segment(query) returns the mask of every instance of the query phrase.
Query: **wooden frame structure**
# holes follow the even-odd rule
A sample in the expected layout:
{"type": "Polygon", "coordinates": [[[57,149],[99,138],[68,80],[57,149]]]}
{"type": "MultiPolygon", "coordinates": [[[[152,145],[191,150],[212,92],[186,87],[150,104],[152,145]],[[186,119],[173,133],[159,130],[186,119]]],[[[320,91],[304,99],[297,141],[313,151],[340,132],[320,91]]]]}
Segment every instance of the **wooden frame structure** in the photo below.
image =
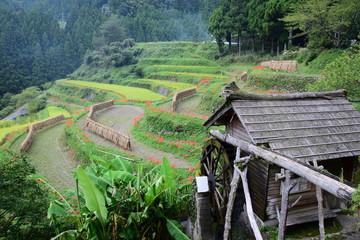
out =
{"type": "MultiPolygon", "coordinates": [[[[256,157],[246,163],[248,188],[251,195],[252,210],[258,221],[265,225],[274,225],[279,224],[280,232],[285,232],[285,227],[291,225],[319,220],[320,232],[323,237],[323,219],[335,216],[337,210],[341,209],[343,200],[351,200],[351,195],[356,189],[352,182],[358,156],[360,156],[360,114],[346,99],[345,91],[288,94],[282,95],[268,94],[264,95],[242,92],[233,82],[225,87],[222,95],[227,101],[204,123],[206,127],[226,125],[226,134],[211,130],[212,135],[222,143],[233,145],[233,149],[227,150],[230,156],[234,156],[237,147],[243,154],[232,161],[252,154],[256,157]]],[[[279,239],[285,238],[279,235],[279,239]]]]}

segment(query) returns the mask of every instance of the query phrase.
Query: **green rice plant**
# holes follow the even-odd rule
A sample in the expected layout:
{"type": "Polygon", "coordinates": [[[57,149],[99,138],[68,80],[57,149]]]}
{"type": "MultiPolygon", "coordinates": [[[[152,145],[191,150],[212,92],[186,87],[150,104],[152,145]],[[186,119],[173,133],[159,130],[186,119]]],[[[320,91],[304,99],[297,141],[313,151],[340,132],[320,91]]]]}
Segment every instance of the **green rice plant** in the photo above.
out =
{"type": "Polygon", "coordinates": [[[181,72],[196,73],[213,74],[217,74],[221,73],[221,68],[217,67],[201,66],[185,66],[167,65],[154,65],[150,67],[145,69],[145,73],[148,74],[156,72],[164,72],[162,71],[171,72],[181,72]]]}
{"type": "Polygon", "coordinates": [[[200,57],[194,58],[160,58],[148,57],[144,57],[139,60],[139,64],[142,65],[170,65],[191,66],[206,66],[219,67],[219,66],[216,62],[203,58],[198,58],[200,57]]]}
{"type": "Polygon", "coordinates": [[[230,76],[225,75],[205,74],[189,73],[169,72],[157,72],[159,73],[154,73],[149,75],[148,78],[153,79],[159,79],[175,81],[180,82],[195,84],[195,85],[199,84],[202,80],[209,79],[214,79],[214,80],[218,79],[222,79],[222,80],[231,78],[230,77],[230,76]]]}
{"type": "Polygon", "coordinates": [[[160,100],[163,96],[159,94],[153,92],[147,89],[137,88],[133,87],[123,86],[112,84],[99,83],[83,81],[69,80],[58,80],[59,83],[63,84],[67,84],[74,85],[87,88],[92,88],[99,89],[102,91],[108,91],[117,94],[125,100],[132,101],[138,101],[142,102],[149,101],[155,101],[160,100]]]}
{"type": "Polygon", "coordinates": [[[151,79],[139,79],[135,82],[145,83],[149,83],[154,86],[161,86],[172,89],[176,91],[179,91],[195,87],[195,85],[187,83],[177,82],[168,81],[151,79]]]}
{"type": "Polygon", "coordinates": [[[66,118],[70,117],[70,113],[65,109],[61,107],[51,106],[47,108],[48,113],[50,118],[63,114],[65,117],[66,118]]]}

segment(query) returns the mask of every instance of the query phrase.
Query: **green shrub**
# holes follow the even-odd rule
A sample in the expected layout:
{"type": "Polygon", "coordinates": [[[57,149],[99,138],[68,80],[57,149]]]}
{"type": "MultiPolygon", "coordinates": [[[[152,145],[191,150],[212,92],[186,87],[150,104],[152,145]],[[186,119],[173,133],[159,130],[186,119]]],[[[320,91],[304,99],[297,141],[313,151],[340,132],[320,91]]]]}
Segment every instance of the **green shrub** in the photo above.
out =
{"type": "Polygon", "coordinates": [[[360,44],[358,43],[350,48],[347,52],[343,54],[335,60],[328,64],[325,69],[325,78],[319,81],[314,82],[309,84],[308,89],[311,91],[331,91],[340,89],[344,89],[347,91],[349,99],[359,100],[360,92],[360,82],[359,84],[360,74],[359,70],[360,62],[360,44]]]}

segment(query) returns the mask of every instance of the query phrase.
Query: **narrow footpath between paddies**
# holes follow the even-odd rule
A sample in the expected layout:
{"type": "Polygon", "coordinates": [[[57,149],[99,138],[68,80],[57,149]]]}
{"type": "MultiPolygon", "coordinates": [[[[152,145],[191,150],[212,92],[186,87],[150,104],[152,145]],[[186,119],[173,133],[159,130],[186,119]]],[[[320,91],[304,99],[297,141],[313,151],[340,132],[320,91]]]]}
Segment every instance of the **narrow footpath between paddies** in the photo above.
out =
{"type": "Polygon", "coordinates": [[[71,159],[66,150],[62,142],[62,137],[64,130],[64,123],[60,123],[50,126],[38,131],[30,148],[28,154],[31,160],[31,164],[35,167],[36,171],[40,173],[44,178],[48,180],[51,185],[60,190],[65,189],[75,189],[75,183],[72,172],[76,170],[77,164],[75,161],[69,160],[71,159]]]}
{"type": "MultiPolygon", "coordinates": [[[[96,113],[94,117],[95,121],[100,123],[124,134],[130,136],[131,140],[131,152],[135,153],[139,157],[143,157],[146,161],[147,157],[149,157],[161,160],[164,156],[168,159],[171,164],[176,164],[176,167],[183,168],[188,168],[190,165],[186,160],[182,159],[176,158],[170,153],[164,152],[160,150],[146,145],[138,141],[133,137],[131,136],[130,129],[133,124],[133,119],[140,115],[144,113],[143,109],[139,107],[127,105],[116,105],[114,106],[103,110],[96,113]]],[[[82,127],[86,133],[89,137],[95,144],[108,147],[122,151],[124,151],[124,149],[117,145],[105,139],[98,135],[91,132],[85,127],[84,129],[86,116],[83,116],[77,123],[81,129],[82,127]]]]}

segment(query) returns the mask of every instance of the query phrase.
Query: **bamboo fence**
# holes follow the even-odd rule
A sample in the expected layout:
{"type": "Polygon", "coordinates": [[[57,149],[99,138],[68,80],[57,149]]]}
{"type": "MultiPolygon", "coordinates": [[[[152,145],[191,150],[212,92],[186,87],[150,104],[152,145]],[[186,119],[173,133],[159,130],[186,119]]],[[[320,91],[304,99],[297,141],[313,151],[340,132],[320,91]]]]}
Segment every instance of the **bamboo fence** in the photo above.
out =
{"type": "Polygon", "coordinates": [[[26,153],[30,147],[33,141],[36,131],[37,131],[43,128],[57,123],[65,119],[64,115],[62,114],[47,120],[41,121],[41,122],[30,125],[27,136],[21,145],[20,153],[26,153]]]}
{"type": "Polygon", "coordinates": [[[196,88],[192,88],[184,90],[178,92],[174,94],[172,101],[172,106],[173,112],[175,112],[177,107],[177,103],[183,99],[192,95],[196,94],[196,88]]]}
{"type": "Polygon", "coordinates": [[[273,70],[281,70],[288,71],[297,72],[297,61],[264,61],[266,62],[261,62],[261,64],[260,66],[264,67],[268,67],[273,70]]]}
{"type": "Polygon", "coordinates": [[[130,149],[131,148],[130,143],[130,137],[126,136],[121,133],[114,130],[108,127],[94,121],[93,117],[96,112],[104,109],[113,106],[114,101],[112,100],[110,101],[109,101],[97,104],[91,106],[90,109],[89,113],[86,119],[86,125],[90,131],[91,131],[101,136],[126,149],[130,149]]]}

